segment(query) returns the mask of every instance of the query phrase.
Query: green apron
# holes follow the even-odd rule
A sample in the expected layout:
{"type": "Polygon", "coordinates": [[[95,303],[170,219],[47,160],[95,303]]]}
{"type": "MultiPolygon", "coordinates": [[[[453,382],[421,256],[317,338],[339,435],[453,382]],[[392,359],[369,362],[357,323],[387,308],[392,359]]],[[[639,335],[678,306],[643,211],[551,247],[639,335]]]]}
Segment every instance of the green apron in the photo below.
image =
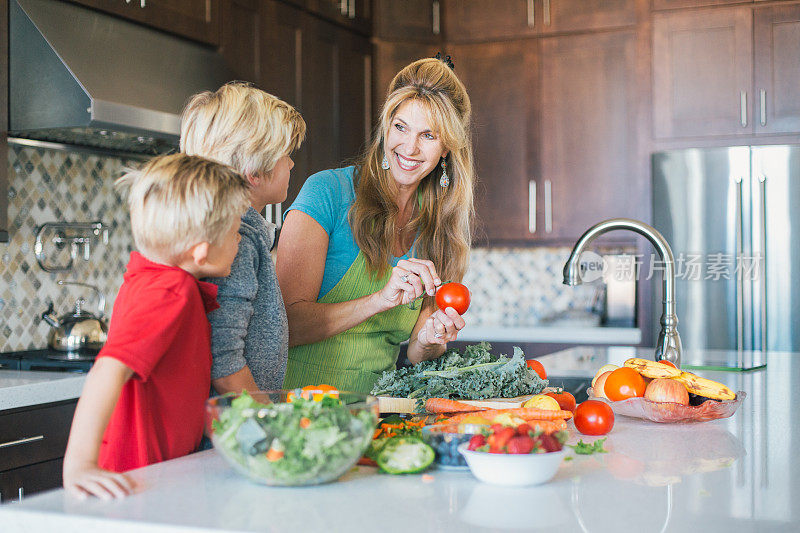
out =
{"type": "MultiPolygon", "coordinates": [[[[399,352],[399,344],[408,339],[420,313],[420,309],[412,310],[406,305],[399,305],[389,310],[377,314],[352,328],[330,338],[311,344],[296,346],[289,349],[287,368],[284,381],[284,388],[295,388],[310,385],[329,384],[341,390],[369,393],[383,371],[394,369],[399,352]]],[[[336,303],[353,300],[376,292],[383,288],[391,276],[390,268],[382,277],[371,278],[367,270],[364,255],[360,252],[340,281],[318,301],[322,303],[336,303]]]]}

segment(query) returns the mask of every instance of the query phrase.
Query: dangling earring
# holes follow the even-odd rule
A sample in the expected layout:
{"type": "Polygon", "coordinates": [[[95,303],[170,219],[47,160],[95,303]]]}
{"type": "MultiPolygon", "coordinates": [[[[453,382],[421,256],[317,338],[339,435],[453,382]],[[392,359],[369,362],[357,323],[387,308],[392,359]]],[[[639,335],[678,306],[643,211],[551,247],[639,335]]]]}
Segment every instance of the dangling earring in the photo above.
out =
{"type": "Polygon", "coordinates": [[[390,166],[389,163],[388,159],[385,153],[384,152],[383,158],[381,164],[381,168],[385,170],[388,170],[390,166]]]}
{"type": "Polygon", "coordinates": [[[439,183],[442,188],[445,188],[449,186],[450,180],[446,170],[447,165],[445,160],[446,159],[442,158],[441,165],[442,172],[439,183]]]}

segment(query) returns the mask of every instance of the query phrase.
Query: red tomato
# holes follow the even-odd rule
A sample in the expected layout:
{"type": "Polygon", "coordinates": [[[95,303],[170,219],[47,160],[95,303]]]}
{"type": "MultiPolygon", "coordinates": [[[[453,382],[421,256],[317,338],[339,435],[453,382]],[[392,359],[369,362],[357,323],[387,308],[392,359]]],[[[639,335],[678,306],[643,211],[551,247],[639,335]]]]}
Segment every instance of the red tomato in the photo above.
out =
{"type": "Polygon", "coordinates": [[[576,402],[575,398],[571,393],[567,392],[558,393],[551,392],[545,394],[554,398],[558,402],[560,409],[574,413],[576,408],[576,402]]]}
{"type": "Polygon", "coordinates": [[[605,381],[604,390],[606,396],[609,400],[618,401],[634,397],[643,397],[647,385],[643,377],[634,369],[627,367],[621,367],[611,372],[605,381]]]}
{"type": "Polygon", "coordinates": [[[579,432],[586,435],[604,435],[612,430],[614,423],[614,414],[609,405],[604,402],[597,400],[587,400],[577,406],[574,416],[574,423],[579,432]]]}
{"type": "Polygon", "coordinates": [[[451,282],[441,286],[436,293],[435,300],[437,305],[442,311],[448,307],[452,307],[457,311],[459,315],[463,315],[469,307],[470,303],[470,292],[463,284],[451,282]]]}
{"type": "Polygon", "coordinates": [[[677,369],[676,365],[670,361],[668,360],[660,360],[659,363],[667,365],[677,369]]]}
{"type": "Polygon", "coordinates": [[[538,360],[530,359],[526,361],[527,366],[532,369],[538,374],[541,379],[547,379],[547,375],[543,365],[538,360]]]}

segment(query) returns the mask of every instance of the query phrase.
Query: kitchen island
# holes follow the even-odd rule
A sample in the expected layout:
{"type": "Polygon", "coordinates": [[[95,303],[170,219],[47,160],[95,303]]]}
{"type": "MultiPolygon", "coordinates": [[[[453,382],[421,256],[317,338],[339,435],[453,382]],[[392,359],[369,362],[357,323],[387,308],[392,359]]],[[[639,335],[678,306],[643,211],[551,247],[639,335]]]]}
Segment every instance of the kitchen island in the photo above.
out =
{"type": "MultiPolygon", "coordinates": [[[[0,506],[1,531],[120,532],[247,531],[464,531],[545,529],[559,531],[795,531],[800,525],[800,506],[795,504],[800,494],[800,461],[796,460],[795,446],[800,440],[800,418],[793,406],[800,398],[793,385],[800,383],[800,354],[768,353],[766,368],[745,372],[697,372],[748,394],[738,412],[729,419],[693,424],[659,424],[619,416],[606,442],[607,454],[575,457],[563,463],[555,478],[545,485],[525,488],[496,487],[477,482],[469,472],[433,470],[424,475],[394,476],[379,474],[371,467],[356,467],[339,480],[326,485],[297,488],[275,488],[253,484],[236,474],[213,450],[137,470],[130,474],[143,489],[124,501],[74,500],[60,490],[0,506]]],[[[540,359],[552,374],[559,368],[577,375],[589,375],[606,361],[634,355],[652,357],[652,351],[605,348],[577,348],[540,359]]],[[[579,438],[571,424],[571,444],[579,438]]]]}

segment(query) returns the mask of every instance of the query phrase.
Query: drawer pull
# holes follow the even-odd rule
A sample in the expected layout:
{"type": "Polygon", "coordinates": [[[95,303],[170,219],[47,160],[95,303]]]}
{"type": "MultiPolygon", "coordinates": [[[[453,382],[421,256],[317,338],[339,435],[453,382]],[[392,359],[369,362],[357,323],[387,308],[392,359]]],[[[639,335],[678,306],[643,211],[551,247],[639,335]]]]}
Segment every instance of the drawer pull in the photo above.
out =
{"type": "Polygon", "coordinates": [[[4,443],[0,443],[0,449],[11,447],[13,446],[25,444],[42,440],[44,439],[44,435],[37,435],[39,436],[30,437],[4,443]]]}

